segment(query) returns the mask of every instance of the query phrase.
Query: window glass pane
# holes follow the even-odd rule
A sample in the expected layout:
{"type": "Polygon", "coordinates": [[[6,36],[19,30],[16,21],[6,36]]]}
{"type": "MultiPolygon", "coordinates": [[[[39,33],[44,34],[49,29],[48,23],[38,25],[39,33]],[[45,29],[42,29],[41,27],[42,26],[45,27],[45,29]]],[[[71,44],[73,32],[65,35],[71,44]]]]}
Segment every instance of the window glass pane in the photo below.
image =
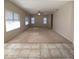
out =
{"type": "Polygon", "coordinates": [[[28,25],[29,23],[29,18],[27,16],[25,19],[25,25],[28,25]]]}
{"type": "Polygon", "coordinates": [[[6,11],[5,14],[5,19],[8,21],[12,21],[13,17],[13,12],[11,11],[6,11]]]}
{"type": "Polygon", "coordinates": [[[31,19],[31,24],[35,24],[35,18],[33,16],[31,19]]]}
{"type": "Polygon", "coordinates": [[[10,31],[16,29],[20,27],[20,22],[14,21],[6,21],[6,31],[10,31]]]}
{"type": "Polygon", "coordinates": [[[7,32],[18,28],[20,27],[20,20],[19,16],[20,18],[19,14],[15,13],[10,11],[11,12],[7,11],[9,12],[6,12],[6,16],[4,17],[8,17],[4,19],[6,19],[6,30],[7,32]],[[15,17],[15,22],[14,20],[15,17]],[[8,14],[8,15],[7,16],[7,14],[8,14]],[[18,16],[17,17],[17,15],[18,15],[18,16]],[[18,21],[17,22],[17,20],[18,20],[18,21]]]}
{"type": "Polygon", "coordinates": [[[47,24],[47,18],[45,16],[43,19],[43,24],[47,24]]]}
{"type": "Polygon", "coordinates": [[[14,21],[19,21],[19,17],[20,18],[18,13],[14,13],[14,21]]]}

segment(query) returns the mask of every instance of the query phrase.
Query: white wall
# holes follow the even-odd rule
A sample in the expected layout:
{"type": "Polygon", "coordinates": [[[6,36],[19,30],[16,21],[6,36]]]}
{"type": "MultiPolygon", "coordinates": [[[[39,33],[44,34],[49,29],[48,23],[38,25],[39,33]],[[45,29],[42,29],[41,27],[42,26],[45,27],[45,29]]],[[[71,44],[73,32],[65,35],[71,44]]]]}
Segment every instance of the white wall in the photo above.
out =
{"type": "Polygon", "coordinates": [[[58,33],[72,42],[73,42],[74,37],[73,39],[74,29],[74,2],[72,1],[70,2],[68,2],[68,3],[64,5],[56,11],[54,12],[53,17],[53,30],[57,32],[58,33]]]}

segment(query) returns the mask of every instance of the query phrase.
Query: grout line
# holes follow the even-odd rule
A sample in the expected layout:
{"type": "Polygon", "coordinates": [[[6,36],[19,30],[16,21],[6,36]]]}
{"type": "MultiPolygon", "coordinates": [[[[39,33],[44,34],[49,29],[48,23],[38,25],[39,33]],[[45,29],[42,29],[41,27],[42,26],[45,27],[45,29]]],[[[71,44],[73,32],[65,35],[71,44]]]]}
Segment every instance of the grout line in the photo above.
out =
{"type": "Polygon", "coordinates": [[[58,50],[61,55],[62,56],[63,56],[62,51],[61,53],[60,48],[57,47],[57,44],[56,47],[57,51],[58,50]]]}
{"type": "Polygon", "coordinates": [[[68,50],[72,50],[70,46],[67,44],[66,43],[67,46],[62,45],[64,46],[64,47],[71,56],[73,56],[73,54],[68,50]],[[70,48],[67,47],[68,45],[69,47],[70,48]]]}
{"type": "Polygon", "coordinates": [[[51,50],[52,49],[48,47],[48,43],[47,45],[50,56],[50,59],[52,57],[51,50]]]}

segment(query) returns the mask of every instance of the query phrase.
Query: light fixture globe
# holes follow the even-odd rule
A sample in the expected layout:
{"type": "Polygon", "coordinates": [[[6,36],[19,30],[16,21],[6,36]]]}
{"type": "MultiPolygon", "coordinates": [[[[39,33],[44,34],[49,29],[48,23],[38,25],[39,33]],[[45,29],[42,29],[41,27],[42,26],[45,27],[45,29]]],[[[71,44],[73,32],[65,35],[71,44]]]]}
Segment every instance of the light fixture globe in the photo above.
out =
{"type": "Polygon", "coordinates": [[[41,15],[40,10],[37,14],[37,15],[41,15]]]}

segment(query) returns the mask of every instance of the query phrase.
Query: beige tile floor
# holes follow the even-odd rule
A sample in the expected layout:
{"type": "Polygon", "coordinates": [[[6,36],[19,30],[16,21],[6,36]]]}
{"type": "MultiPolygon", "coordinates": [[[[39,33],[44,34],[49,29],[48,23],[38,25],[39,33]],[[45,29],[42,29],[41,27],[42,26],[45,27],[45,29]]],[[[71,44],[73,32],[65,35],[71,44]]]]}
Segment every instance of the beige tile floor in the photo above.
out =
{"type": "Polygon", "coordinates": [[[74,55],[72,54],[74,54],[73,49],[74,51],[72,44],[70,43],[71,44],[61,43],[41,43],[43,44],[37,43],[29,43],[25,44],[27,43],[23,44],[18,44],[20,43],[12,44],[14,43],[10,44],[12,43],[6,43],[5,46],[5,59],[73,59],[74,55]]]}
{"type": "Polygon", "coordinates": [[[54,32],[54,31],[47,29],[32,28],[30,28],[30,29],[26,31],[20,35],[16,37],[9,41],[7,42],[9,43],[5,43],[5,48],[4,46],[5,50],[5,54],[4,52],[5,55],[4,58],[7,59],[74,59],[74,48],[73,44],[66,39],[54,32]]]}
{"type": "Polygon", "coordinates": [[[45,42],[49,43],[47,42],[52,43],[70,43],[68,40],[58,34],[53,31],[49,29],[41,28],[31,28],[29,29],[23,33],[9,41],[7,42],[10,43],[45,43],[43,42],[47,43],[45,42]]]}

